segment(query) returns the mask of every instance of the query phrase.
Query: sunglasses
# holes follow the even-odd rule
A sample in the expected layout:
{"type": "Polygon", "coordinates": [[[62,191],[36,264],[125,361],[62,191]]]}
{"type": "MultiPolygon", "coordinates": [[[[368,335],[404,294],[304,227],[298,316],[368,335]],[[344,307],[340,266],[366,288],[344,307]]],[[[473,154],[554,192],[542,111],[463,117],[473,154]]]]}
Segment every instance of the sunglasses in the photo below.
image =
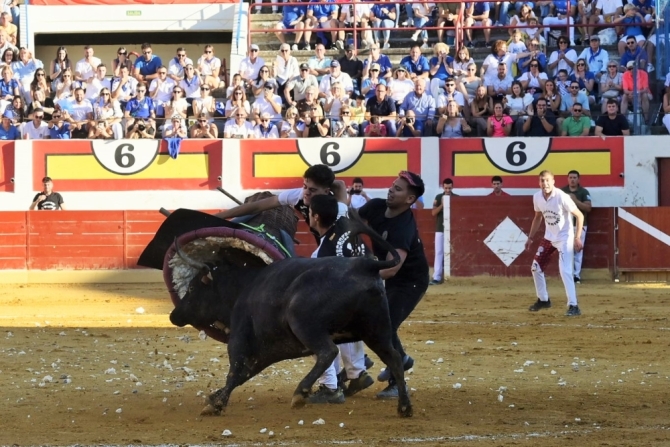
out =
{"type": "Polygon", "coordinates": [[[187,55],[185,54],[177,54],[178,57],[184,57],[187,55]]]}
{"type": "Polygon", "coordinates": [[[467,71],[476,71],[476,69],[474,68],[468,68],[467,71]]]}
{"type": "Polygon", "coordinates": [[[205,50],[205,54],[210,54],[213,52],[210,50],[206,51],[205,50]]]}
{"type": "Polygon", "coordinates": [[[148,55],[149,55],[153,52],[151,51],[144,51],[143,54],[148,55]]]}
{"type": "Polygon", "coordinates": [[[45,117],[43,116],[34,116],[34,119],[41,120],[45,117]]]}
{"type": "Polygon", "coordinates": [[[374,72],[379,72],[379,70],[377,69],[372,69],[369,71],[374,72]]]}
{"type": "Polygon", "coordinates": [[[241,91],[237,91],[233,94],[238,95],[243,95],[243,92],[241,91]]]}
{"type": "Polygon", "coordinates": [[[45,75],[45,73],[36,73],[36,76],[40,77],[44,77],[45,75]]]}
{"type": "Polygon", "coordinates": [[[617,68],[617,66],[615,65],[608,65],[608,68],[617,68]]]}
{"type": "Polygon", "coordinates": [[[210,89],[205,87],[201,87],[200,90],[203,91],[209,91],[210,89]]]}
{"type": "Polygon", "coordinates": [[[105,92],[100,94],[103,96],[109,96],[110,94],[109,92],[105,92]]]}
{"type": "Polygon", "coordinates": [[[125,55],[128,53],[124,52],[118,52],[117,55],[125,55]]]}
{"type": "Polygon", "coordinates": [[[571,89],[579,89],[579,86],[570,86],[571,89]]]}
{"type": "Polygon", "coordinates": [[[261,119],[262,122],[269,122],[270,120],[266,118],[261,119]]]}
{"type": "Polygon", "coordinates": [[[346,116],[350,115],[350,112],[342,112],[343,117],[344,116],[346,116]]]}
{"type": "Polygon", "coordinates": [[[581,114],[582,110],[583,109],[573,109],[574,112],[580,112],[581,114]]]}
{"type": "Polygon", "coordinates": [[[308,70],[310,69],[304,68],[299,71],[303,72],[304,71],[305,72],[310,71],[308,70]]]}
{"type": "Polygon", "coordinates": [[[445,87],[449,87],[454,86],[456,85],[453,83],[445,83],[445,87]]]}
{"type": "Polygon", "coordinates": [[[183,91],[181,90],[173,90],[173,93],[183,93],[183,91]]]}
{"type": "Polygon", "coordinates": [[[199,123],[207,123],[207,122],[206,118],[205,120],[198,120],[199,123]]]}
{"type": "Polygon", "coordinates": [[[61,115],[53,115],[53,118],[56,119],[60,119],[61,117],[61,115]]]}
{"type": "Polygon", "coordinates": [[[250,52],[258,52],[258,50],[256,49],[251,49],[250,52]]]}
{"type": "Polygon", "coordinates": [[[627,42],[627,45],[634,45],[637,43],[633,41],[630,42],[627,42]]]}
{"type": "MultiPolygon", "coordinates": [[[[405,180],[412,186],[417,186],[410,173],[408,172],[410,171],[401,171],[398,175],[399,177],[404,179],[405,180]]],[[[410,119],[411,118],[408,118],[408,122],[410,119]]]]}
{"type": "Polygon", "coordinates": [[[585,63],[578,63],[577,66],[585,66],[585,63]]]}
{"type": "Polygon", "coordinates": [[[266,69],[264,70],[259,71],[262,73],[269,73],[269,70],[266,69]]]}
{"type": "Polygon", "coordinates": [[[568,42],[566,41],[560,41],[557,43],[562,44],[568,44],[568,42]]]}
{"type": "Polygon", "coordinates": [[[245,116],[246,115],[238,114],[234,116],[236,116],[236,117],[240,118],[244,118],[245,116]]]}
{"type": "Polygon", "coordinates": [[[286,52],[290,52],[289,51],[288,49],[283,49],[285,50],[279,50],[283,53],[286,52]]]}
{"type": "Polygon", "coordinates": [[[531,64],[530,67],[534,67],[537,68],[540,66],[537,64],[531,64]]]}

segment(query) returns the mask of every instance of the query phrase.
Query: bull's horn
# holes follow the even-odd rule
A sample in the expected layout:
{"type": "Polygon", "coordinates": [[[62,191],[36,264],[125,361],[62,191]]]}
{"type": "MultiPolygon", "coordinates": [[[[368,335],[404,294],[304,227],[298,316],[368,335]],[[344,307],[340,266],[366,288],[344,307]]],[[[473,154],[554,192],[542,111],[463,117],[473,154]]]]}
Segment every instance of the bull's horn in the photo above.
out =
{"type": "Polygon", "coordinates": [[[176,237],[174,243],[176,250],[176,254],[185,262],[189,265],[199,270],[206,269],[209,273],[209,267],[206,263],[197,261],[193,259],[184,253],[179,246],[177,239],[176,237]]]}

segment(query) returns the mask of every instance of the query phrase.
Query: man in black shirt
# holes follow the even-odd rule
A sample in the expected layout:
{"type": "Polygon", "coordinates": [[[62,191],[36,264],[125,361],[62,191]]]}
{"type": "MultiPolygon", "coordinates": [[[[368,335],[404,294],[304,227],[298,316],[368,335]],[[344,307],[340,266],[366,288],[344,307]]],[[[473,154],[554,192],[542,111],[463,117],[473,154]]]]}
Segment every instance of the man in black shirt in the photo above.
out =
{"type": "Polygon", "coordinates": [[[53,180],[49,177],[44,177],[42,180],[44,190],[35,196],[28,210],[33,210],[37,207],[38,210],[66,210],[62,196],[58,193],[53,191],[53,180]]]}
{"type": "MultiPolygon", "coordinates": [[[[419,175],[406,171],[402,171],[389,190],[387,199],[372,199],[358,211],[360,216],[367,221],[369,226],[383,237],[396,249],[402,261],[394,268],[380,271],[380,276],[384,279],[393,330],[393,345],[403,358],[403,366],[406,371],[413,366],[413,359],[406,354],[397,335],[397,329],[413,310],[421,299],[427,289],[429,280],[429,269],[415,219],[410,208],[423,194],[425,190],[424,184],[419,175]]],[[[379,398],[398,398],[398,387],[388,367],[378,377],[379,381],[389,381],[389,385],[376,396],[379,398]]],[[[373,243],[373,252],[378,259],[389,259],[393,256],[381,247],[373,243]]]]}
{"type": "Polygon", "coordinates": [[[361,127],[361,134],[363,134],[370,121],[373,116],[379,117],[379,122],[387,127],[387,136],[396,136],[396,107],[395,103],[391,97],[387,95],[387,87],[382,84],[378,84],[375,91],[376,95],[368,100],[366,106],[365,121],[361,127]]]}
{"type": "Polygon", "coordinates": [[[550,136],[555,135],[556,119],[554,116],[550,116],[547,112],[547,101],[543,98],[539,98],[534,106],[534,110],[526,120],[523,125],[523,131],[526,136],[550,136]]]}
{"type": "Polygon", "coordinates": [[[627,119],[622,115],[618,113],[618,105],[615,99],[609,99],[606,106],[607,110],[607,115],[601,115],[596,122],[595,136],[613,136],[630,135],[629,124],[627,119]]]}
{"type": "Polygon", "coordinates": [[[342,72],[347,73],[352,79],[354,87],[354,94],[360,94],[361,77],[363,69],[363,62],[356,57],[356,48],[352,43],[346,46],[346,55],[339,59],[339,61],[342,72]]]}

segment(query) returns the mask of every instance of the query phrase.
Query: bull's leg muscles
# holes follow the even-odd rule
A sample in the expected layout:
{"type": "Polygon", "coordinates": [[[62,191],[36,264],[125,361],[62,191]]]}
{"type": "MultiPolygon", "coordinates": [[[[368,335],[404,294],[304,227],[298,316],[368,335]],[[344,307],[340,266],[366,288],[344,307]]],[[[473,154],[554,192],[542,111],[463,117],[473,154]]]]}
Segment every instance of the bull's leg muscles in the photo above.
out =
{"type": "Polygon", "coordinates": [[[305,345],[309,349],[316,355],[316,362],[314,366],[311,370],[299,384],[294,393],[291,405],[294,408],[302,407],[305,403],[305,398],[307,398],[312,387],[315,382],[326,370],[336,358],[339,351],[336,345],[330,339],[327,334],[311,334],[297,333],[294,331],[295,334],[305,345]]]}

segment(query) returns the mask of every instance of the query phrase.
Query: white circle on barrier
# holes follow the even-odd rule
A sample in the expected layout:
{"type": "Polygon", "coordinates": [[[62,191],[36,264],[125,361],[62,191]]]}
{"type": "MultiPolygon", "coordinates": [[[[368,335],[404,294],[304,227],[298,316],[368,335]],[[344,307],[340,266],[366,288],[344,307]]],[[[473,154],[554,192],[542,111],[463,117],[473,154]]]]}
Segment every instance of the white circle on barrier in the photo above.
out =
{"type": "Polygon", "coordinates": [[[538,167],[546,158],[549,153],[551,146],[551,138],[533,138],[514,137],[510,138],[484,138],[484,150],[487,157],[493,165],[504,172],[516,174],[528,172],[538,167]]]}
{"type": "Polygon", "coordinates": [[[97,161],[107,170],[113,173],[121,175],[131,175],[142,171],[150,165],[158,155],[160,145],[160,141],[156,140],[112,140],[108,141],[104,140],[92,140],[92,151],[97,161]]]}
{"type": "Polygon", "coordinates": [[[363,139],[330,139],[310,138],[310,139],[297,139],[298,150],[301,157],[310,167],[319,164],[324,164],[330,167],[335,174],[346,170],[355,165],[363,154],[365,144],[363,139]]]}

